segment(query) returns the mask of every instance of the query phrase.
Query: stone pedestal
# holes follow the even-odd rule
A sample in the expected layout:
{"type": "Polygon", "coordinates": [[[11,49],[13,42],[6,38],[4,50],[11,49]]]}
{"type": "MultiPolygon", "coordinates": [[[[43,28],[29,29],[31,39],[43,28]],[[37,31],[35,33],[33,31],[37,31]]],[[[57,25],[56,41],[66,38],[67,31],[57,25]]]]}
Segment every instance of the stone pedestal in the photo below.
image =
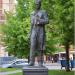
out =
{"type": "Polygon", "coordinates": [[[23,68],[23,75],[48,75],[48,69],[45,67],[32,66],[27,66],[23,68]]]}

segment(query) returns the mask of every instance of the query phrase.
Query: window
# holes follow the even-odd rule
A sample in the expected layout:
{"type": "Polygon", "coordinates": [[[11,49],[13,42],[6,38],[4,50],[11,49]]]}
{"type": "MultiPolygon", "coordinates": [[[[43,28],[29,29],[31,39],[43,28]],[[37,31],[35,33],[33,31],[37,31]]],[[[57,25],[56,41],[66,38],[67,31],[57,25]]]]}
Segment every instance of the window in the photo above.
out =
{"type": "Polygon", "coordinates": [[[2,20],[4,20],[4,16],[2,14],[1,19],[2,20]]]}
{"type": "Polygon", "coordinates": [[[0,11],[2,8],[2,0],[0,0],[0,11]]]}
{"type": "Polygon", "coordinates": [[[15,1],[13,0],[9,0],[9,3],[13,3],[15,1]]]}
{"type": "Polygon", "coordinates": [[[0,10],[0,15],[2,15],[2,10],[0,10]]]}
{"type": "Polygon", "coordinates": [[[9,3],[4,3],[3,6],[3,8],[5,11],[9,11],[9,3]]]}
{"type": "Polygon", "coordinates": [[[16,64],[26,63],[25,62],[25,61],[17,61],[16,64]]]}
{"type": "MultiPolygon", "coordinates": [[[[3,1],[2,8],[3,10],[8,11],[9,11],[9,0],[1,0],[3,1]]],[[[3,13],[4,13],[4,12],[3,11],[3,13]]]]}
{"type": "Polygon", "coordinates": [[[2,3],[2,0],[0,0],[0,3],[2,3]]]}
{"type": "Polygon", "coordinates": [[[0,19],[1,21],[2,11],[2,10],[0,10],[0,19]]]}
{"type": "Polygon", "coordinates": [[[0,15],[0,19],[1,21],[1,17],[0,15]]]}
{"type": "Polygon", "coordinates": [[[18,62],[14,62],[17,64],[21,64],[21,61],[16,61],[18,62]]]}

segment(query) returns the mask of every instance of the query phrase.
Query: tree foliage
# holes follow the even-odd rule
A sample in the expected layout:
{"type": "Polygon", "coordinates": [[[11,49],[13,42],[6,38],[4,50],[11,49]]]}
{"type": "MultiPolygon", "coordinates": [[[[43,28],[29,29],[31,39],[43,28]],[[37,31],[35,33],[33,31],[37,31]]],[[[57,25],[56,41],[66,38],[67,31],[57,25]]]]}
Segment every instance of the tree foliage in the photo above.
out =
{"type": "Polygon", "coordinates": [[[74,44],[74,5],[73,0],[64,0],[66,1],[62,0],[45,0],[47,1],[43,0],[43,5],[42,3],[44,9],[45,8],[47,10],[50,22],[50,23],[47,28],[48,33],[47,31],[48,34],[49,32],[48,36],[50,41],[50,35],[49,36],[50,32],[52,34],[51,37],[53,37],[53,39],[58,38],[58,41],[57,42],[63,45],[66,45],[67,43],[72,44],[74,44]]]}
{"type": "Polygon", "coordinates": [[[5,26],[3,30],[5,35],[4,42],[5,40],[5,45],[8,47],[6,48],[11,56],[11,54],[17,57],[27,57],[29,53],[29,44],[28,40],[29,28],[30,23],[29,22],[29,16],[28,18],[29,13],[27,13],[28,11],[27,10],[27,6],[24,5],[27,3],[25,0],[18,0],[18,3],[16,7],[16,13],[14,14],[9,12],[7,13],[6,11],[6,16],[7,20],[5,24],[5,26]]]}
{"type": "MultiPolygon", "coordinates": [[[[71,44],[74,45],[74,1],[72,0],[46,0],[48,1],[43,0],[43,7],[46,8],[46,9],[48,12],[50,19],[50,24],[52,25],[52,29],[53,33],[52,32],[51,38],[52,36],[54,40],[56,36],[57,37],[60,38],[58,39],[60,43],[58,43],[65,46],[66,54],[67,65],[66,66],[66,70],[69,71],[69,47],[71,44]]],[[[49,30],[51,27],[50,25],[49,30]]]]}
{"type": "MultiPolygon", "coordinates": [[[[47,11],[49,19],[49,23],[46,27],[46,48],[45,52],[46,54],[48,53],[52,53],[59,49],[58,46],[66,43],[66,44],[68,43],[73,44],[74,34],[73,22],[74,18],[73,16],[74,12],[73,3],[74,5],[73,0],[42,0],[42,9],[45,9],[47,11]]],[[[6,16],[7,20],[5,26],[4,30],[3,28],[5,34],[5,38],[4,40],[7,47],[7,49],[10,55],[11,54],[12,54],[19,57],[24,57],[28,56],[29,52],[29,46],[28,37],[30,29],[30,14],[31,12],[34,8],[33,9],[34,5],[34,0],[17,0],[16,10],[15,14],[10,13],[6,13],[6,16]]]]}

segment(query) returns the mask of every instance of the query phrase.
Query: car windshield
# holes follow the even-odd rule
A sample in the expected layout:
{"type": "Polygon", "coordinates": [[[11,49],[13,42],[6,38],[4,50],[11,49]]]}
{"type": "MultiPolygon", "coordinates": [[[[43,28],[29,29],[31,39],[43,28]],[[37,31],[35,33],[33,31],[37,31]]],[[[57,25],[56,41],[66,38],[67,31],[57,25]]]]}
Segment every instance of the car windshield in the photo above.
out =
{"type": "Polygon", "coordinates": [[[14,61],[9,61],[8,64],[14,63],[14,61]]]}
{"type": "Polygon", "coordinates": [[[8,64],[18,63],[16,64],[24,63],[28,63],[28,61],[19,60],[21,61],[18,60],[18,61],[13,60],[15,61],[10,61],[8,64]]]}

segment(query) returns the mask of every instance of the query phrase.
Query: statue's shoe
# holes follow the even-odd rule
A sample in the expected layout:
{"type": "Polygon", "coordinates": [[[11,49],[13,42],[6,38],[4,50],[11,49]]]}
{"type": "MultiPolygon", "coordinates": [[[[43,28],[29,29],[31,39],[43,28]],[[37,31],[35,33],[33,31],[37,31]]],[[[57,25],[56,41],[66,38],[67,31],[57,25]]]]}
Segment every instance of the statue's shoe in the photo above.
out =
{"type": "Polygon", "coordinates": [[[28,66],[34,66],[34,63],[29,63],[28,66]]]}
{"type": "Polygon", "coordinates": [[[45,66],[41,64],[37,65],[40,67],[44,67],[45,66]]]}
{"type": "Polygon", "coordinates": [[[38,66],[43,67],[44,66],[43,63],[40,62],[39,61],[38,66]]]}

